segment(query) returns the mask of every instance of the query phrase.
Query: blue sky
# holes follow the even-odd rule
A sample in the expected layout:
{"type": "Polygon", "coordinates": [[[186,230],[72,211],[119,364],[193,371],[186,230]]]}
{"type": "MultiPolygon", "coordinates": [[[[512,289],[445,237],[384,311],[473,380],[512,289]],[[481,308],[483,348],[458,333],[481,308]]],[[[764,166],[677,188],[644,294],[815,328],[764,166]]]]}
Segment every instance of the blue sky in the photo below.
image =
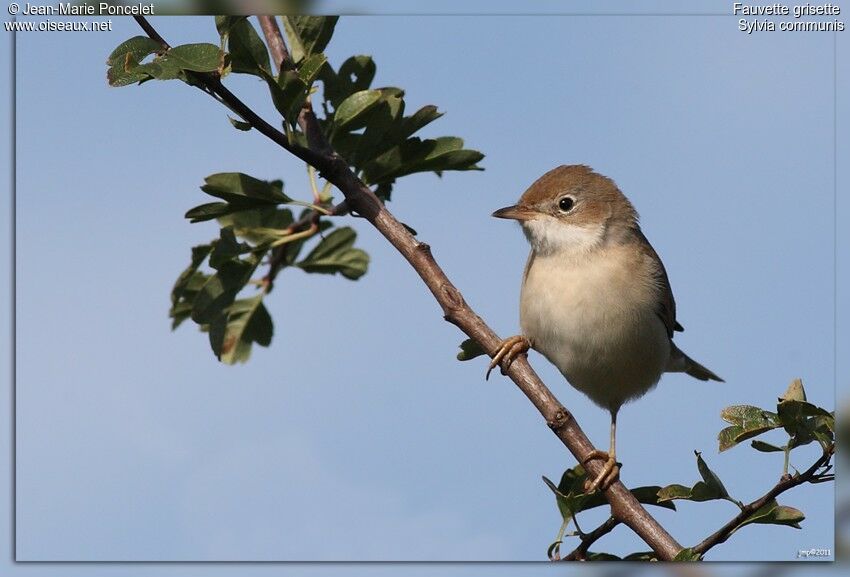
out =
{"type": "MultiPolygon", "coordinates": [[[[483,382],[484,363],[453,360],[462,335],[446,322],[413,271],[365,222],[351,222],[373,263],[360,282],[286,271],[268,301],[277,331],[271,349],[257,349],[248,365],[227,368],[214,361],[204,337],[187,324],[172,334],[167,327],[168,293],[192,246],[216,236],[213,224],[188,225],[181,214],[205,199],[197,187],[210,172],[238,170],[263,178],[284,178],[290,196],[308,198],[305,169],[256,134],[233,131],[220,105],[182,84],[154,82],[116,90],[106,87],[104,59],[116,44],[139,32],[131,20],[116,20],[112,34],[19,34],[17,48],[17,558],[26,560],[541,560],[560,520],[541,474],[554,478],[574,462],[513,385],[502,377],[483,382]]],[[[389,208],[418,231],[469,302],[500,335],[516,333],[519,281],[528,247],[516,226],[488,217],[492,210],[510,203],[539,175],[559,163],[586,163],[616,180],[641,213],[644,231],[667,265],[685,333],[677,336],[678,346],[726,378],[727,384],[702,384],[682,375],[665,375],[658,389],[620,413],[618,453],[628,486],[697,481],[692,450],[700,450],[734,496],[747,502],[760,495],[778,478],[782,458],[742,447],[717,455],[718,412],[731,403],[770,406],[793,377],[803,377],[811,401],[832,408],[837,370],[845,383],[847,367],[836,363],[835,232],[833,87],[835,38],[829,34],[742,34],[733,17],[553,17],[345,17],[327,52],[335,66],[350,54],[371,53],[379,66],[376,84],[404,86],[409,110],[433,102],[447,113],[428,134],[455,134],[486,154],[483,173],[412,176],[401,181],[389,208]]],[[[792,560],[798,548],[833,547],[831,485],[800,488],[779,499],[807,513],[802,532],[783,527],[751,527],[710,553],[715,560],[792,560]]],[[[693,545],[735,514],[730,503],[683,504],[677,513],[651,510],[679,541],[693,545]]],[[[598,444],[605,445],[608,416],[575,391],[537,354],[533,365],[598,444]]],[[[216,40],[211,18],[153,19],[171,44],[216,40]]],[[[273,113],[259,84],[236,76],[231,85],[269,119],[273,113]]],[[[643,548],[622,528],[596,547],[620,554],[643,548]]],[[[816,455],[812,447],[797,452],[791,463],[804,468],[816,455]]],[[[839,59],[839,92],[846,95],[846,59],[839,59]]],[[[847,231],[839,226],[838,247],[847,247],[847,231]]],[[[837,52],[846,56],[846,42],[839,34],[837,52]]],[[[839,223],[848,209],[839,197],[839,223]]],[[[588,514],[585,527],[603,518],[588,514]]]]}

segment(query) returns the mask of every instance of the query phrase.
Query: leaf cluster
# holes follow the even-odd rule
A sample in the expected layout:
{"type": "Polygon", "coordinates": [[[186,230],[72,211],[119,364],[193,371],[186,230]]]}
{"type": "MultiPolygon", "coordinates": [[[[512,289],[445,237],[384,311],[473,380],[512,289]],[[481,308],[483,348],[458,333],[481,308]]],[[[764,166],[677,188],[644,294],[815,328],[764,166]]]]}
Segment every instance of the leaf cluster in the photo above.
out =
{"type": "MultiPolygon", "coordinates": [[[[562,518],[562,523],[557,538],[549,547],[548,554],[549,558],[557,558],[566,528],[573,521],[578,529],[577,515],[582,512],[608,504],[605,498],[601,492],[586,493],[585,488],[588,479],[587,470],[580,464],[563,472],[560,481],[557,486],[547,477],[543,476],[543,481],[555,496],[557,506],[562,518]]],[[[661,500],[658,496],[660,486],[644,486],[631,489],[631,492],[640,503],[652,505],[672,510],[676,510],[675,503],[661,500]]],[[[587,559],[620,559],[612,555],[593,553],[588,553],[587,559]]],[[[636,560],[630,556],[628,560],[636,560]]]]}
{"type": "Polygon", "coordinates": [[[731,425],[721,430],[718,436],[719,450],[724,451],[742,442],[775,429],[784,429],[788,436],[787,442],[780,447],[759,439],[751,442],[751,447],[762,452],[783,452],[787,454],[793,449],[817,441],[825,450],[835,442],[835,422],[834,413],[807,402],[804,387],[801,379],[795,379],[790,384],[784,395],[778,398],[775,412],[749,405],[738,405],[728,407],[721,412],[721,418],[731,425]]]}
{"type": "MultiPolygon", "coordinates": [[[[325,140],[384,201],[389,200],[396,179],[418,172],[433,172],[439,175],[448,170],[480,170],[481,152],[464,148],[462,139],[452,136],[425,139],[417,133],[442,115],[433,104],[405,116],[404,90],[394,87],[372,88],[378,67],[370,56],[351,56],[334,70],[324,53],[333,35],[338,16],[281,15],[288,53],[282,62],[272,62],[267,45],[247,16],[218,16],[214,19],[219,42],[173,46],[139,35],[120,44],[107,58],[107,81],[112,87],[157,80],[180,80],[204,90],[232,110],[229,122],[241,132],[255,128],[249,115],[222,95],[220,82],[230,74],[252,75],[264,83],[290,145],[308,147],[308,139],[299,120],[305,112],[321,111],[316,120],[325,140]]],[[[220,361],[231,363],[247,361],[253,343],[268,347],[273,333],[272,321],[263,301],[279,271],[290,266],[310,273],[337,274],[354,281],[368,269],[369,255],[354,246],[356,233],[349,227],[334,227],[327,218],[332,208],[329,182],[320,187],[311,169],[312,203],[296,200],[284,193],[282,180],[265,181],[240,172],[217,173],[207,177],[201,189],[216,200],[196,206],[185,213],[190,222],[218,221],[219,238],[193,248],[189,266],[182,272],[172,290],[170,315],[173,329],[189,318],[209,334],[211,347],[220,361]],[[308,209],[296,219],[287,205],[304,205],[308,209]],[[316,236],[322,236],[303,257],[302,248],[316,236]],[[261,265],[270,267],[265,277],[253,278],[261,265]],[[261,292],[246,296],[241,293],[251,284],[261,292]]]]}
{"type": "MultiPolygon", "coordinates": [[[[783,429],[787,435],[787,442],[781,448],[756,438],[751,443],[752,448],[764,452],[785,452],[785,462],[782,479],[792,479],[787,475],[788,457],[792,449],[818,441],[821,445],[825,455],[831,455],[834,449],[835,435],[834,414],[807,402],[802,380],[796,378],[778,400],[775,412],[748,405],[729,406],[721,412],[721,417],[730,425],[722,430],[718,436],[720,452],[724,451],[744,441],[775,429],[783,429]]],[[[639,502],[674,509],[674,501],[683,500],[698,502],[725,500],[735,504],[740,510],[739,515],[727,528],[724,539],[746,525],[757,524],[782,525],[800,529],[805,516],[803,512],[793,507],[779,504],[772,493],[748,506],[731,496],[721,479],[708,465],[700,452],[694,451],[700,479],[691,485],[671,484],[663,487],[653,486],[631,490],[639,502]]],[[[571,520],[577,524],[576,515],[580,512],[607,503],[601,493],[584,493],[587,476],[581,464],[564,472],[560,483],[556,486],[544,477],[546,483],[555,495],[557,505],[563,521],[556,540],[549,547],[549,558],[557,558],[566,527],[571,520]]],[[[484,353],[473,340],[462,342],[458,360],[468,360],[484,353]]],[[[685,548],[675,559],[681,561],[695,561],[702,559],[702,553],[694,548],[685,548]]],[[[582,557],[591,560],[612,560],[621,558],[608,553],[587,551],[582,557]]],[[[824,465],[823,472],[811,477],[799,477],[814,483],[830,480],[829,465],[824,465]]],[[[654,553],[638,552],[622,558],[630,560],[652,560],[656,558],[654,553]]],[[[587,535],[577,531],[579,538],[586,539],[587,535]]]]}
{"type": "Polygon", "coordinates": [[[188,211],[185,216],[193,222],[216,219],[221,227],[219,237],[207,244],[194,247],[189,265],[178,278],[172,290],[170,315],[174,329],[189,317],[208,333],[212,350],[221,361],[229,364],[248,361],[252,344],[269,346],[273,333],[272,320],[263,302],[269,285],[263,280],[251,281],[254,273],[265,258],[274,259],[278,268],[295,267],[310,273],[337,274],[352,280],[360,278],[367,271],[369,256],[354,246],[356,232],[348,227],[335,227],[326,220],[313,224],[305,230],[295,231],[293,212],[281,205],[297,203],[284,194],[282,181],[264,181],[242,173],[219,173],[208,176],[201,190],[221,201],[201,205],[188,211]],[[305,243],[314,236],[322,236],[305,257],[300,256],[305,243]],[[261,292],[242,298],[236,297],[251,283],[261,292]],[[200,269],[205,262],[212,271],[206,272],[200,269]]]}

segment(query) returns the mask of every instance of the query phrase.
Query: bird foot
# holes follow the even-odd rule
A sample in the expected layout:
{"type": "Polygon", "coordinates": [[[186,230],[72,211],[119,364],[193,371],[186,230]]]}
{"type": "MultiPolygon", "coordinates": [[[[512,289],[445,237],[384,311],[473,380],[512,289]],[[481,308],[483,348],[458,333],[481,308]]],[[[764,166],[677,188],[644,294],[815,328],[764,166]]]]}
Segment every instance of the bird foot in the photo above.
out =
{"type": "Polygon", "coordinates": [[[616,462],[616,458],[608,453],[600,450],[595,450],[582,460],[583,465],[592,460],[597,459],[605,459],[605,465],[593,481],[587,480],[585,483],[585,492],[592,493],[599,489],[605,490],[614,482],[619,478],[620,465],[616,462]]]}
{"type": "Polygon", "coordinates": [[[493,369],[501,364],[503,374],[518,356],[525,353],[530,349],[531,345],[530,341],[525,337],[521,335],[517,335],[504,340],[493,357],[485,376],[485,380],[489,379],[489,375],[493,369]]]}

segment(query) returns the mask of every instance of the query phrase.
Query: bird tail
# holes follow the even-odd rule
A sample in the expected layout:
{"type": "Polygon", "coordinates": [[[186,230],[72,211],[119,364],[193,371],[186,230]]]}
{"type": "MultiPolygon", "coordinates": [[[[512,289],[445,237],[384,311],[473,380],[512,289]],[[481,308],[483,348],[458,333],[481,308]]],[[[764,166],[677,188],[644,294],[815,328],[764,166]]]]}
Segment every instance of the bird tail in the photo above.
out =
{"type": "Polygon", "coordinates": [[[701,381],[707,381],[711,380],[721,382],[726,382],[712,371],[691,358],[671,343],[673,348],[671,352],[671,360],[667,369],[668,372],[683,372],[701,381]]]}

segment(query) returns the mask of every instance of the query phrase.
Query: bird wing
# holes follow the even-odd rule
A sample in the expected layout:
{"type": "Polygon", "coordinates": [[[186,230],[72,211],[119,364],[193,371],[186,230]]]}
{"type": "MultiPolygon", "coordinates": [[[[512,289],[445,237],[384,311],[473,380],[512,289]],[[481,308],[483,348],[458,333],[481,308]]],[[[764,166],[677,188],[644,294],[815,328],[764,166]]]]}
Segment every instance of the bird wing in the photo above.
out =
{"type": "Polygon", "coordinates": [[[652,260],[652,269],[655,283],[658,288],[658,294],[656,306],[656,313],[664,324],[667,330],[668,336],[672,339],[675,331],[683,331],[684,329],[681,324],[676,321],[676,305],[665,268],[661,260],[654,249],[641,231],[638,231],[644,242],[643,246],[646,256],[652,260]]]}

